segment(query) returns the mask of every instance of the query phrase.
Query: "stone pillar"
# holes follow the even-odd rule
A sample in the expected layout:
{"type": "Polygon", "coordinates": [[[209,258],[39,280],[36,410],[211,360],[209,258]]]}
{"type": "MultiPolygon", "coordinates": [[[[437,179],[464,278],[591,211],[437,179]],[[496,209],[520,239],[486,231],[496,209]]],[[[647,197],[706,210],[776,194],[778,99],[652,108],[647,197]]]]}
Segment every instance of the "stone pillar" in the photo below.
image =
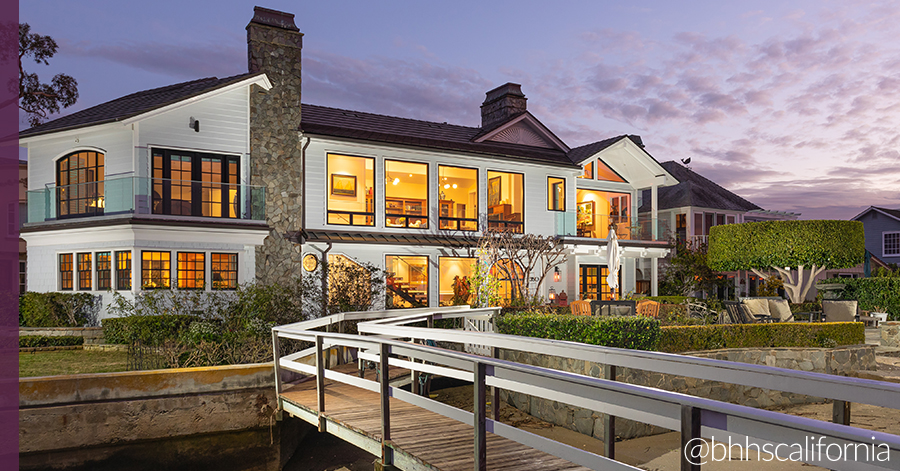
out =
{"type": "Polygon", "coordinates": [[[265,72],[273,87],[266,93],[255,85],[250,92],[250,184],[266,186],[266,219],[271,231],[263,245],[256,248],[256,278],[262,282],[284,282],[300,274],[301,253],[300,246],[290,241],[288,237],[302,229],[302,163],[299,130],[301,114],[301,64],[302,34],[293,22],[294,15],[255,6],[253,18],[247,27],[249,72],[265,72]]]}

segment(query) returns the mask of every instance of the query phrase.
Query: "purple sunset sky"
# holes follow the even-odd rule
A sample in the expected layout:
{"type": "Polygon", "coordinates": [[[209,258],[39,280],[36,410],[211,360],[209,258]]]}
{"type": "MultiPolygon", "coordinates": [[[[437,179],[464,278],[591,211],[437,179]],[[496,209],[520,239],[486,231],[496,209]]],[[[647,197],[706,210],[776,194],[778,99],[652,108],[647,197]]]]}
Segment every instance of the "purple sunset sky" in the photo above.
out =
{"type": "MultiPolygon", "coordinates": [[[[471,126],[480,125],[479,107],[487,90],[508,81],[522,84],[531,112],[572,147],[624,133],[641,135],[649,152],[661,162],[693,157],[691,168],[766,209],[801,212],[803,219],[848,219],[870,205],[900,208],[900,3],[888,1],[617,2],[423,1],[297,2],[270,0],[260,6],[291,12],[304,35],[303,102],[471,126]]],[[[211,76],[224,77],[246,71],[246,25],[252,16],[254,2],[153,2],[36,0],[20,3],[20,21],[30,23],[34,32],[54,36],[61,48],[49,67],[25,64],[47,82],[57,71],[73,75],[79,81],[80,99],[66,114],[140,90],[211,76]]]]}

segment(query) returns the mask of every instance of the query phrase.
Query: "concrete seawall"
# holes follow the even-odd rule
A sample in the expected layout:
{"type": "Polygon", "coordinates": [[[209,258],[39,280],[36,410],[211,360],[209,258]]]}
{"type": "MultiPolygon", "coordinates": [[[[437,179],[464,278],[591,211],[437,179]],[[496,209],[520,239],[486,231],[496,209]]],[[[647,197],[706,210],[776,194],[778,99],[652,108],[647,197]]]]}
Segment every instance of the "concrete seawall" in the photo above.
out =
{"type": "Polygon", "coordinates": [[[272,363],[262,364],[29,378],[20,379],[19,414],[20,469],[214,469],[218,471],[241,470],[277,470],[288,460],[299,442],[312,427],[294,420],[275,421],[274,375],[272,363]]]}

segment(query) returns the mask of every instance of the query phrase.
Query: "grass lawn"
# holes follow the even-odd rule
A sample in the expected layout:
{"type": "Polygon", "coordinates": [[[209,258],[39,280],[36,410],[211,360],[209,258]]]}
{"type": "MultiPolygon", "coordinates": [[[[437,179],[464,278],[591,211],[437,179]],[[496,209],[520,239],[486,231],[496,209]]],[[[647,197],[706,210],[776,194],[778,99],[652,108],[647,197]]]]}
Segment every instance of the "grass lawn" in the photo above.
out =
{"type": "Polygon", "coordinates": [[[96,351],[74,350],[63,350],[59,351],[51,351],[20,353],[19,360],[19,377],[28,377],[109,372],[126,371],[128,355],[123,351],[96,351]]]}

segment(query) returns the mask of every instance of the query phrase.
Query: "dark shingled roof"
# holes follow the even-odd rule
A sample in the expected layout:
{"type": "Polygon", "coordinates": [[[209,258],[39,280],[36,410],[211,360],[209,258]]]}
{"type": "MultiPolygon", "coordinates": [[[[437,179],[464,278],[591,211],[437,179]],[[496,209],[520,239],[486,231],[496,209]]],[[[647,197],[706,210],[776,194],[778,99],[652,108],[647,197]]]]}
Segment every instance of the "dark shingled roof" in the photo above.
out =
{"type": "Polygon", "coordinates": [[[900,220],[900,209],[889,209],[880,207],[876,207],[872,207],[878,210],[890,215],[900,220]]]}
{"type": "MultiPolygon", "coordinates": [[[[661,163],[662,167],[681,183],[668,187],[659,187],[658,192],[658,209],[669,209],[689,206],[736,211],[742,211],[761,210],[762,208],[729,191],[708,179],[685,167],[673,161],[661,163]]],[[[638,212],[651,212],[651,205],[650,190],[643,190],[643,203],[638,212]]]]}
{"type": "Polygon", "coordinates": [[[615,137],[588,144],[586,145],[571,149],[568,154],[569,157],[572,162],[579,162],[609,147],[624,138],[629,137],[626,135],[620,135],[615,137]]]}
{"type": "Polygon", "coordinates": [[[483,132],[481,128],[395,117],[363,112],[339,109],[303,103],[300,130],[305,133],[420,147],[425,147],[476,153],[516,160],[538,162],[577,168],[563,151],[559,150],[515,144],[496,142],[472,142],[483,132]]]}
{"type": "Polygon", "coordinates": [[[246,73],[220,79],[215,77],[205,78],[138,92],[67,115],[20,132],[18,137],[26,137],[124,120],[156,109],[233,84],[263,73],[246,73]]]}

